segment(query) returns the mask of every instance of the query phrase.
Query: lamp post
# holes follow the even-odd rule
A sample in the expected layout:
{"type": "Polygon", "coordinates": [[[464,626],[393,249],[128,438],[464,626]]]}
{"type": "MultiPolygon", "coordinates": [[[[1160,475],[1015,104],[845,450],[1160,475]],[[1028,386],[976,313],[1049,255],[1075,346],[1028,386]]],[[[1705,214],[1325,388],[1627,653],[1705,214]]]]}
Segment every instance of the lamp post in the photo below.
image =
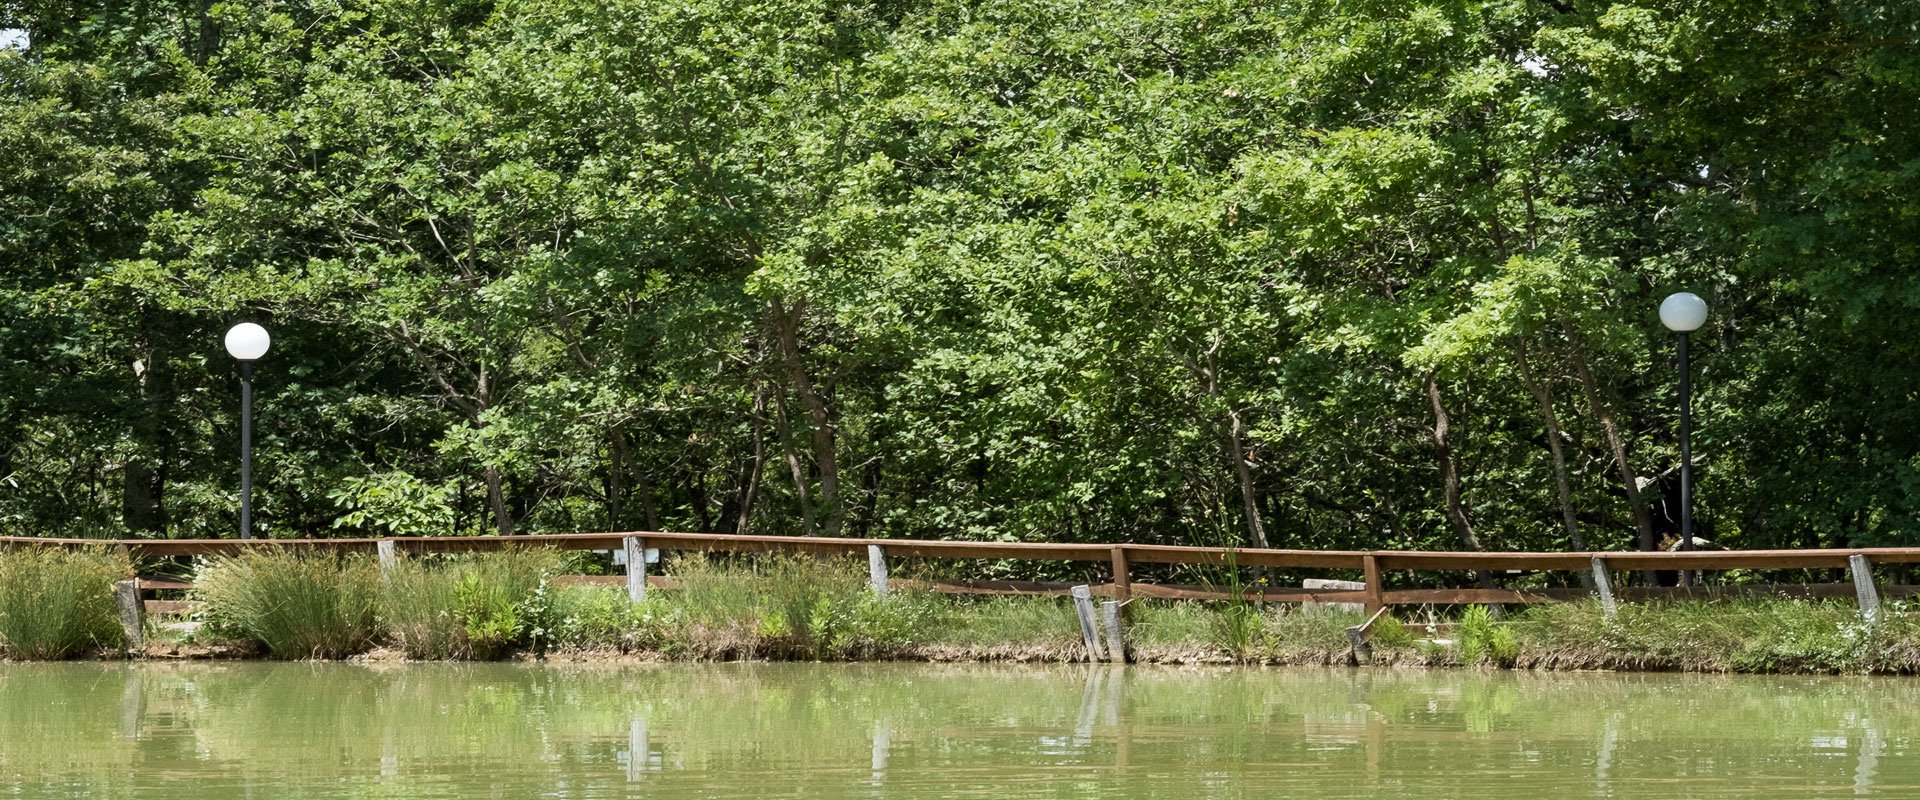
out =
{"type": "MultiPolygon", "coordinates": [[[[1693,550],[1691,457],[1690,444],[1690,416],[1691,394],[1688,345],[1691,332],[1700,328],[1707,318],[1708,308],[1703,299],[1689,292],[1679,292],[1669,296],[1660,304],[1659,315],[1662,323],[1677,334],[1680,423],[1679,429],[1681,494],[1681,548],[1683,552],[1693,550]]],[[[1680,574],[1680,585],[1691,585],[1690,572],[1683,569],[1680,574]]]]}
{"type": "Polygon", "coordinates": [[[271,341],[268,332],[260,326],[251,322],[234,325],[225,335],[225,348],[241,365],[241,483],[240,538],[251,539],[251,438],[252,416],[251,387],[253,362],[266,354],[271,341]]]}

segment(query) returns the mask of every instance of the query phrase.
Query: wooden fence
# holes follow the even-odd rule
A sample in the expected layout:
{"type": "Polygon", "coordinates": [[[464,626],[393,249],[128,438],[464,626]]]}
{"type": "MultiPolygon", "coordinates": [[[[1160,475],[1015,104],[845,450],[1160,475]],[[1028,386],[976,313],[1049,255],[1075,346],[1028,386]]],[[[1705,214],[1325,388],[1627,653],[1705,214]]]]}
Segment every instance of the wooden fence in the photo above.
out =
{"type": "MultiPolygon", "coordinates": [[[[297,547],[350,552],[378,552],[385,562],[402,552],[414,554],[483,552],[514,548],[625,551],[630,575],[578,579],[625,584],[636,599],[650,586],[669,587],[672,580],[646,574],[644,551],[781,552],[868,557],[874,591],[884,593],[891,587],[915,586],[948,593],[993,594],[1068,594],[1073,584],[1023,581],[902,581],[889,578],[890,558],[1096,562],[1110,565],[1112,582],[1092,587],[1092,594],[1124,601],[1136,597],[1219,599],[1229,596],[1218,586],[1142,584],[1130,581],[1132,564],[1171,564],[1359,571],[1365,588],[1341,590],[1248,586],[1241,592],[1246,598],[1280,602],[1364,603],[1371,613],[1391,605],[1554,602],[1597,595],[1610,611],[1616,599],[1753,594],[1784,594],[1807,597],[1858,597],[1864,614],[1876,615],[1880,597],[1920,595],[1920,586],[1876,586],[1871,573],[1872,564],[1920,563],[1920,548],[1675,552],[1449,552],[1246,549],[1133,544],[992,543],[645,532],[513,536],[294,540],[99,540],[0,537],[0,545],[116,546],[131,557],[228,555],[260,547],[297,547]],[[1854,581],[1840,584],[1776,584],[1737,586],[1613,588],[1610,572],[1848,568],[1854,581]],[[1549,571],[1590,573],[1596,589],[1384,589],[1383,573],[1422,571],[1549,571]]],[[[142,579],[136,589],[190,589],[189,583],[163,579],[142,579]]]]}

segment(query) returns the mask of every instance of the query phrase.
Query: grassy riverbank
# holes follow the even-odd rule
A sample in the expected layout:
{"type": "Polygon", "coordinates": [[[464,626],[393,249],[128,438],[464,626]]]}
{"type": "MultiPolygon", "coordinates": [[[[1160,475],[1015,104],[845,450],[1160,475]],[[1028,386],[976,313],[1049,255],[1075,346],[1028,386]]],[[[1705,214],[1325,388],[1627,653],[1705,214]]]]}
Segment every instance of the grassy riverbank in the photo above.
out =
{"type": "MultiPolygon", "coordinates": [[[[544,657],[557,659],[1071,661],[1080,657],[1079,629],[1071,604],[1057,597],[960,597],[905,590],[881,600],[868,592],[863,562],[795,556],[763,556],[722,561],[687,555],[669,565],[681,588],[651,591],[645,603],[631,603],[619,586],[554,584],[571,566],[563,553],[539,551],[407,559],[384,575],[371,558],[268,552],[212,561],[195,576],[200,610],[189,620],[159,618],[152,622],[147,657],[251,656],[287,659],[373,657],[450,660],[544,657]]],[[[1920,623],[1895,602],[1878,625],[1863,624],[1851,603],[1763,599],[1624,605],[1611,621],[1591,601],[1514,609],[1503,621],[1476,607],[1438,625],[1386,616],[1373,628],[1372,664],[1400,666],[1649,670],[1773,673],[1920,673],[1920,623]]],[[[1285,605],[1137,600],[1128,607],[1129,652],[1137,663],[1354,664],[1344,628],[1364,621],[1358,614],[1285,605]]],[[[121,643],[110,586],[129,566],[106,552],[18,549],[0,553],[0,656],[20,660],[119,654],[121,643]]]]}

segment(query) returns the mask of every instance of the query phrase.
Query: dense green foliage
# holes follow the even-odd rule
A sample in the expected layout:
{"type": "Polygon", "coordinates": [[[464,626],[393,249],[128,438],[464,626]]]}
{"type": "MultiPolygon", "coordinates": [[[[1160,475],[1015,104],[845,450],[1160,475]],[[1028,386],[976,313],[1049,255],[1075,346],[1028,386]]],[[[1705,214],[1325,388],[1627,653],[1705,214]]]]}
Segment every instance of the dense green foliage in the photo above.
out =
{"type": "Polygon", "coordinates": [[[220,334],[235,321],[261,321],[277,338],[257,370],[256,524],[274,536],[666,529],[1016,540],[1247,543],[1289,547],[1611,549],[1653,545],[1676,529],[1672,338],[1654,319],[1658,298],[1681,288],[1706,296],[1714,314],[1695,339],[1701,534],[1732,547],[1913,544],[1920,531],[1920,7],[1913,4],[1560,0],[1462,2],[880,3],[540,0],[209,3],[0,4],[0,27],[25,28],[32,43],[0,57],[0,533],[233,536],[238,386],[220,334]]]}

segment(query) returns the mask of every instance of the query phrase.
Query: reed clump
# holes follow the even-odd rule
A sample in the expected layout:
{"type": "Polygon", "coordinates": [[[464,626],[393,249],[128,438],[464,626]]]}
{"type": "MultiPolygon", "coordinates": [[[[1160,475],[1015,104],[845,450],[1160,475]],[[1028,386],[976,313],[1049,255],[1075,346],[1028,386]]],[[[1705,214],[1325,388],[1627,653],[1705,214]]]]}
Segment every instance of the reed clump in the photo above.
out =
{"type": "Polygon", "coordinates": [[[335,659],[363,652],[372,646],[377,635],[376,612],[380,581],[379,570],[372,557],[321,552],[303,553],[290,548],[261,548],[237,556],[215,559],[201,569],[196,579],[196,595],[204,604],[204,619],[213,635],[257,641],[275,657],[286,659],[335,659]]]}
{"type": "Polygon", "coordinates": [[[131,573],[126,560],[103,548],[74,549],[43,547],[0,548],[0,654],[8,658],[48,660],[67,658],[120,643],[121,635],[113,594],[113,584],[131,573]]]}

